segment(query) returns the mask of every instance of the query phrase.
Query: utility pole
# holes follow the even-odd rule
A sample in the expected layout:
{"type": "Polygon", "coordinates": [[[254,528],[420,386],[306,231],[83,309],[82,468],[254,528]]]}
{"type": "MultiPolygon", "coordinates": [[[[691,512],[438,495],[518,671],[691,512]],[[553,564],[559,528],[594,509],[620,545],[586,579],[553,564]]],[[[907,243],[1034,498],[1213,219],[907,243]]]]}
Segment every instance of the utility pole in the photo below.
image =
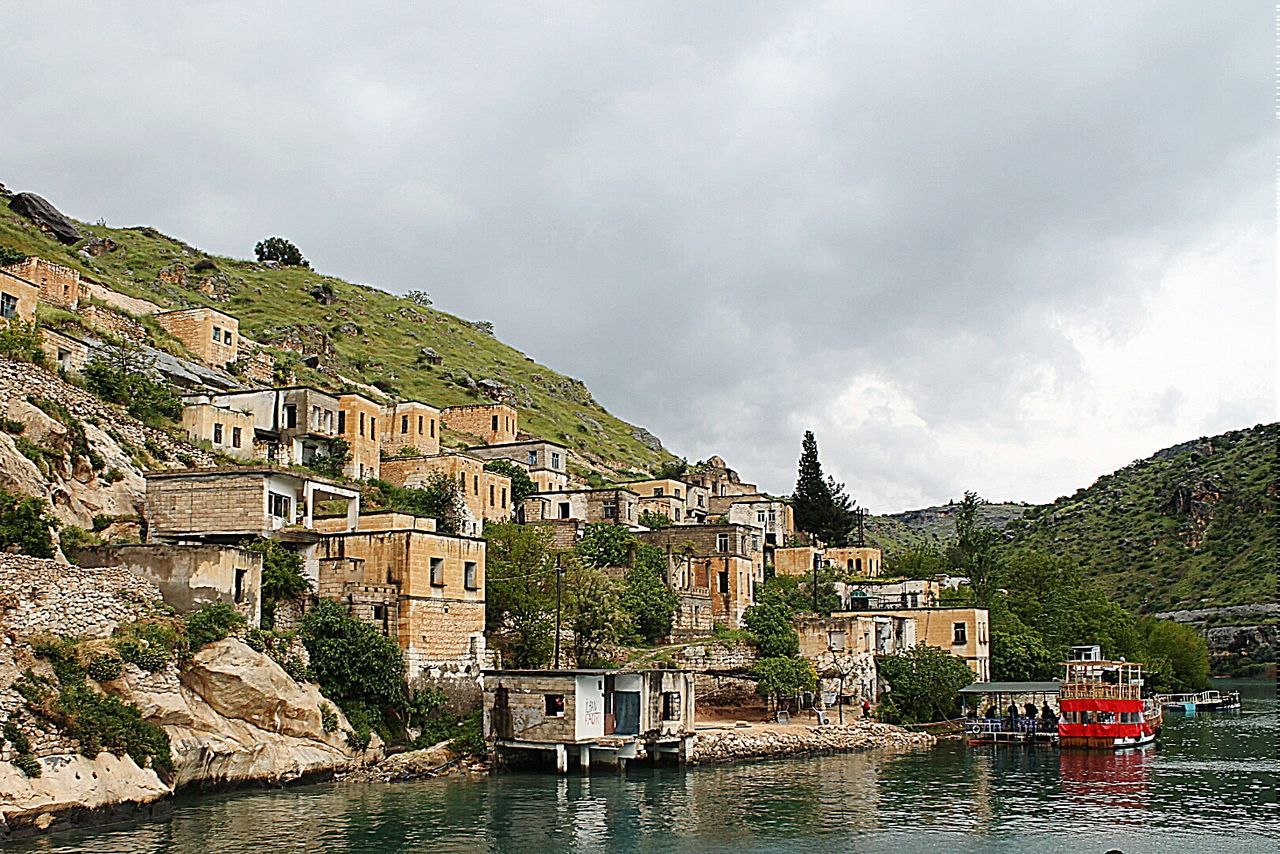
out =
{"type": "Polygon", "coordinates": [[[556,558],[556,613],[554,655],[554,668],[558,670],[560,666],[561,628],[562,596],[563,579],[565,571],[564,564],[564,553],[560,552],[556,558]]]}
{"type": "Polygon", "coordinates": [[[865,547],[865,519],[868,514],[865,508],[858,507],[853,511],[856,525],[856,537],[855,546],[860,547],[865,547]]]}
{"type": "Polygon", "coordinates": [[[815,547],[813,565],[813,606],[815,614],[819,614],[818,572],[821,559],[821,555],[815,547]]]}

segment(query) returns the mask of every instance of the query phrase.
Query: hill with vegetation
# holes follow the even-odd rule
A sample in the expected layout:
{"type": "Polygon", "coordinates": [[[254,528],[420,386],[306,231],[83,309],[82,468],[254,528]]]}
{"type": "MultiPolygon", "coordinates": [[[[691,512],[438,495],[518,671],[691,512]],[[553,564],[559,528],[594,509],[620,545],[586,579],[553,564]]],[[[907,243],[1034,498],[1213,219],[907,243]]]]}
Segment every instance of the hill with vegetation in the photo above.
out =
{"type": "MultiPolygon", "coordinates": [[[[397,398],[420,399],[440,407],[482,402],[498,394],[519,408],[521,432],[567,445],[577,454],[579,478],[622,477],[650,471],[673,458],[650,432],[609,415],[581,381],[557,373],[495,337],[490,323],[465,320],[433,307],[426,292],[397,296],[375,287],[349,282],[299,266],[278,266],[210,254],[146,226],[119,228],[75,222],[83,239],[66,246],[0,202],[0,247],[72,267],[86,277],[118,292],[169,307],[210,306],[239,318],[242,334],[274,350],[281,363],[292,369],[298,381],[337,391],[357,383],[374,386],[397,398]],[[442,365],[431,364],[428,350],[442,357],[442,365]]],[[[176,341],[166,341],[154,323],[146,324],[166,349],[180,348],[176,341]]],[[[54,311],[42,309],[42,320],[67,320],[54,311]]],[[[463,445],[467,436],[444,437],[463,445]]]]}
{"type": "MultiPolygon", "coordinates": [[[[953,500],[947,504],[893,514],[868,516],[866,520],[866,539],[873,545],[882,549],[888,561],[911,550],[924,550],[941,551],[956,540],[956,516],[961,505],[953,500]]],[[[1002,530],[1012,521],[1021,517],[1032,505],[1024,503],[992,503],[983,503],[978,510],[979,521],[984,525],[1002,530]]]]}

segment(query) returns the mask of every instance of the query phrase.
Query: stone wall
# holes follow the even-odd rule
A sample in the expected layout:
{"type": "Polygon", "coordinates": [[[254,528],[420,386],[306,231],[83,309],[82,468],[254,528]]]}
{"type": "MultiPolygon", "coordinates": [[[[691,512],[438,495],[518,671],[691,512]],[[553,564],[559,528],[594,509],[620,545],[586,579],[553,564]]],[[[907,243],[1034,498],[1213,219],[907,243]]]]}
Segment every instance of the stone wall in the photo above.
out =
{"type": "Polygon", "coordinates": [[[239,332],[236,318],[206,307],[197,307],[183,310],[164,312],[155,315],[155,320],[202,362],[212,367],[221,368],[237,360],[239,349],[239,332]]]}
{"type": "Polygon", "coordinates": [[[479,437],[484,444],[502,444],[516,441],[518,434],[518,415],[516,409],[504,404],[479,404],[469,406],[449,407],[442,411],[443,422],[449,429],[479,437]]]}
{"type": "Polygon", "coordinates": [[[0,291],[7,297],[13,300],[10,318],[28,323],[34,322],[39,295],[39,289],[36,285],[6,271],[0,269],[0,291]]]}
{"type": "Polygon", "coordinates": [[[81,281],[79,272],[72,268],[47,261],[39,257],[31,256],[20,262],[6,267],[9,272],[40,287],[40,302],[74,312],[84,295],[84,286],[81,281]]]}
{"type": "Polygon", "coordinates": [[[86,325],[101,332],[135,343],[146,341],[148,335],[146,328],[137,320],[121,312],[94,303],[84,303],[79,306],[77,312],[86,325]]]}
{"type": "Polygon", "coordinates": [[[440,450],[440,410],[420,402],[409,401],[383,407],[383,423],[381,431],[382,448],[390,456],[396,455],[404,448],[411,448],[424,455],[438,454],[440,450]]]}
{"type": "Polygon", "coordinates": [[[146,512],[152,536],[167,537],[212,530],[237,532],[254,532],[263,529],[266,510],[264,481],[262,474],[244,474],[202,479],[172,478],[153,479],[148,482],[146,494],[146,512]]]}

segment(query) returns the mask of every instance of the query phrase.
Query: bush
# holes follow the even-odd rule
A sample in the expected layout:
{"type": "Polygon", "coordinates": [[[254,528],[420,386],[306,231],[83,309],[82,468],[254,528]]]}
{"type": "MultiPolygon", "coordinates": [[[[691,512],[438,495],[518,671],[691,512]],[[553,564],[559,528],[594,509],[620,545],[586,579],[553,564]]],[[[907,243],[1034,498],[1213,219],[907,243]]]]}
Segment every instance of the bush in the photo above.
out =
{"type": "Polygon", "coordinates": [[[656,529],[671,527],[675,524],[670,517],[665,514],[649,510],[644,510],[639,515],[638,520],[638,524],[647,528],[656,529]]]}
{"type": "Polygon", "coordinates": [[[327,733],[331,733],[336,731],[339,723],[338,717],[333,707],[327,704],[321,704],[320,709],[323,730],[327,733]]]}
{"type": "Polygon", "coordinates": [[[387,712],[396,713],[405,706],[403,655],[398,645],[371,625],[349,615],[338,602],[322,598],[303,618],[301,637],[311,659],[310,673],[325,696],[339,704],[359,734],[358,719],[385,730],[383,715],[387,712]]]}
{"type": "Polygon", "coordinates": [[[37,757],[28,753],[18,755],[12,760],[12,764],[20,770],[29,778],[37,778],[42,776],[42,765],[37,757]]]}
{"type": "Polygon", "coordinates": [[[774,599],[767,599],[747,608],[743,615],[743,621],[762,659],[795,656],[799,650],[799,641],[798,636],[791,622],[791,611],[781,602],[774,599]]]}
{"type": "Polygon", "coordinates": [[[315,453],[307,467],[322,475],[333,478],[338,478],[342,476],[345,467],[350,460],[350,443],[343,439],[334,439],[329,441],[328,450],[315,453]]]}
{"type": "Polygon", "coordinates": [[[148,672],[156,672],[163,668],[171,660],[167,650],[150,646],[145,642],[135,638],[127,638],[116,643],[116,650],[124,661],[131,663],[148,672]]]}
{"type": "Polygon", "coordinates": [[[484,469],[508,477],[511,481],[510,499],[513,505],[517,506],[530,496],[538,491],[537,486],[530,477],[527,469],[509,460],[492,460],[484,464],[484,469]]]}
{"type": "Polygon", "coordinates": [[[249,629],[244,638],[245,643],[252,649],[263,654],[267,649],[268,645],[267,635],[262,629],[254,627],[249,629]]]}
{"type": "Polygon", "coordinates": [[[22,262],[28,257],[25,253],[5,245],[0,245],[0,267],[5,267],[22,262]]]}
{"type": "Polygon", "coordinates": [[[759,660],[751,672],[758,679],[756,691],[760,696],[780,701],[798,696],[802,692],[815,690],[817,685],[817,675],[813,664],[805,659],[794,657],[767,657],[759,660]]]}
{"type": "Polygon", "coordinates": [[[157,672],[171,661],[186,659],[190,649],[183,624],[158,619],[135,622],[117,630],[117,636],[113,641],[113,646],[124,661],[131,663],[149,672],[157,672]]]}
{"type": "Polygon", "coordinates": [[[44,500],[32,497],[18,497],[0,488],[0,550],[15,548],[18,552],[39,558],[52,558],[54,554],[52,531],[57,529],[59,523],[49,512],[44,500]]]}
{"type": "Polygon", "coordinates": [[[186,628],[189,647],[192,651],[197,650],[208,644],[224,639],[247,624],[245,618],[230,604],[221,601],[204,606],[186,617],[186,628]]]}
{"type": "Polygon", "coordinates": [[[59,535],[60,547],[68,556],[75,550],[101,545],[104,541],[94,533],[73,525],[68,525],[61,530],[59,535]]]}
{"type": "Polygon", "coordinates": [[[107,653],[99,653],[92,658],[86,667],[86,676],[99,682],[106,682],[119,678],[123,671],[123,660],[119,654],[107,653]]]}
{"type": "Polygon", "coordinates": [[[182,401],[137,348],[120,344],[109,347],[106,352],[95,356],[84,369],[82,373],[87,388],[99,398],[124,406],[130,415],[152,425],[178,419],[182,411],[182,401]]]}
{"type": "Polygon", "coordinates": [[[35,324],[10,319],[8,324],[0,326],[0,356],[15,360],[41,364],[44,360],[44,353],[41,347],[41,340],[35,324]]]}
{"type": "Polygon", "coordinates": [[[959,690],[974,681],[973,673],[963,660],[939,648],[921,645],[910,650],[893,655],[877,657],[880,682],[889,689],[880,707],[880,717],[890,723],[926,723],[951,719],[957,716],[960,707],[959,690]]]}
{"type": "Polygon", "coordinates": [[[274,623],[274,609],[277,602],[295,599],[311,591],[310,581],[303,575],[301,558],[298,554],[273,540],[259,537],[241,544],[243,548],[260,553],[263,557],[262,581],[261,586],[263,625],[270,628],[274,623]]]}
{"type": "Polygon", "coordinates": [[[296,266],[310,269],[309,263],[302,255],[299,249],[290,241],[282,237],[274,236],[265,239],[257,243],[254,249],[258,262],[274,261],[283,266],[296,266]]]}
{"type": "Polygon", "coordinates": [[[459,723],[456,736],[450,741],[450,749],[462,755],[468,755],[482,757],[486,755],[487,745],[483,730],[483,713],[480,709],[463,718],[459,723]]]}

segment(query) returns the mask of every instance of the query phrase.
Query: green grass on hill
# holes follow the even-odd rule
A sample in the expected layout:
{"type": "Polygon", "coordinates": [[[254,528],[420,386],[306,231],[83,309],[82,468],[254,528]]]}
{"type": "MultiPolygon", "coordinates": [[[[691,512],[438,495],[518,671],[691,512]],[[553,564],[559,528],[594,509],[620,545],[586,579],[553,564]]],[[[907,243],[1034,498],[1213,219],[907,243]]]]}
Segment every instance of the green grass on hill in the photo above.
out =
{"type": "MultiPolygon", "coordinates": [[[[570,446],[593,469],[609,472],[633,469],[649,470],[673,457],[666,452],[649,449],[636,438],[633,427],[610,415],[580,381],[558,374],[458,317],[366,285],[355,284],[302,268],[272,269],[251,261],[213,256],[149,228],[113,228],[80,224],[83,234],[112,239],[120,248],[90,260],[76,251],[85,243],[66,248],[0,203],[0,245],[76,268],[84,275],[122,293],[174,308],[206,304],[238,317],[243,334],[269,347],[291,338],[305,343],[309,353],[333,348],[325,364],[347,378],[377,386],[395,394],[443,406],[482,402],[485,398],[469,388],[465,379],[498,381],[510,390],[520,411],[520,430],[570,446]],[[183,285],[159,281],[157,273],[177,262],[188,267],[183,285]],[[429,346],[445,357],[442,366],[425,365],[418,353],[429,346]],[[333,301],[325,305],[310,292],[325,285],[332,290],[333,301]],[[215,268],[195,273],[193,266],[204,259],[215,268]]],[[[335,381],[304,369],[298,379],[336,389],[335,381]]]]}

